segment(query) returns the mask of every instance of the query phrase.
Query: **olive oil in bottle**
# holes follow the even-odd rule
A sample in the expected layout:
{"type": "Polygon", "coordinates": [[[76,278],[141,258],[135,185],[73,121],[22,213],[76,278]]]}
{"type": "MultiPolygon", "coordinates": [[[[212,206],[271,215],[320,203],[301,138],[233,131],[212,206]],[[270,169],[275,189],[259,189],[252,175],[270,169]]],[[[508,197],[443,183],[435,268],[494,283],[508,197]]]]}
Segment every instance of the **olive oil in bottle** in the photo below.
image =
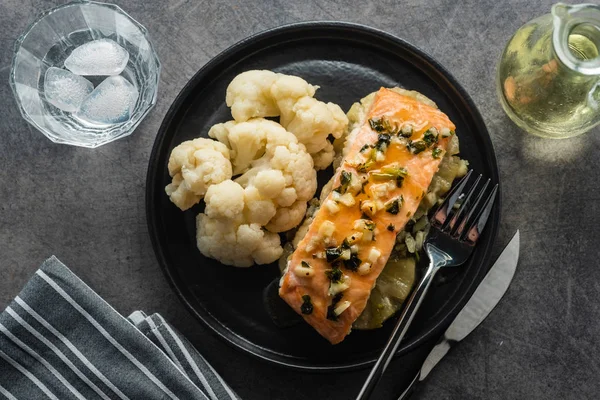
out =
{"type": "Polygon", "coordinates": [[[600,28],[592,23],[592,16],[600,21],[600,7],[591,5],[570,6],[558,4],[553,7],[552,14],[543,16],[531,21],[518,30],[506,46],[498,70],[497,83],[501,104],[511,119],[526,131],[540,136],[554,138],[565,138],[580,134],[600,123],[600,28]]]}

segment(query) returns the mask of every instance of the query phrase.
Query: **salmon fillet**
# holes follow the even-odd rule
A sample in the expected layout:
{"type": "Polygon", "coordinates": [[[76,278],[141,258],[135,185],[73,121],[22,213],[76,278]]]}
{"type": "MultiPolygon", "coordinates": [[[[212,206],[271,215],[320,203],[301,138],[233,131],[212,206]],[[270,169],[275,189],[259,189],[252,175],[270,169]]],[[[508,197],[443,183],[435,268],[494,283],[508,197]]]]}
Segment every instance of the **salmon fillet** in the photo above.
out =
{"type": "Polygon", "coordinates": [[[396,234],[404,227],[416,210],[440,164],[450,137],[454,132],[455,126],[444,113],[411,97],[381,87],[377,93],[364,122],[349,135],[345,157],[333,178],[333,188],[316,213],[307,233],[291,256],[281,281],[279,295],[325,338],[333,344],[341,342],[350,331],[353,323],[363,311],[377,278],[384,267],[395,244],[396,234]]]}

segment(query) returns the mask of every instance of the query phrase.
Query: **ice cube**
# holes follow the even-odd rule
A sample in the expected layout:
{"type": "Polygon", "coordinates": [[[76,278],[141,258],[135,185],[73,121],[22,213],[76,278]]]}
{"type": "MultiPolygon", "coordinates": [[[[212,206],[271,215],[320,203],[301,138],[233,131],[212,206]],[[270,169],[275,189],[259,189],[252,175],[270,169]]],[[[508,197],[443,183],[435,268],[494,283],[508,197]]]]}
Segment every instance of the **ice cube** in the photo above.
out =
{"type": "Polygon", "coordinates": [[[93,91],[94,87],[92,83],[83,77],[76,75],[69,71],[51,66],[45,73],[44,86],[44,94],[46,99],[49,103],[62,110],[70,112],[77,111],[85,98],[93,91]]]}
{"type": "Polygon", "coordinates": [[[94,123],[103,124],[123,123],[129,119],[134,108],[139,94],[137,89],[127,80],[121,76],[112,76],[107,78],[95,88],[92,92],[83,102],[77,115],[81,119],[94,123]]]}
{"type": "Polygon", "coordinates": [[[129,53],[117,43],[110,39],[99,39],[84,44],[76,48],[64,62],[64,66],[72,72],[79,75],[118,75],[123,71],[127,64],[129,57],[129,53]]]}

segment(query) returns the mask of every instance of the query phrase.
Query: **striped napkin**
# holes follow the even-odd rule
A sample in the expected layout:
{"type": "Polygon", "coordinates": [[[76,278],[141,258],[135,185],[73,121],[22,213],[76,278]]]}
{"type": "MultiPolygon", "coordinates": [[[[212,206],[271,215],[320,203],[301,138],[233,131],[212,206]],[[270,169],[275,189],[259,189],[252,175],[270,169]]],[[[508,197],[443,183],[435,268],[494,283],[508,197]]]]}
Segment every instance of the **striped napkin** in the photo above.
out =
{"type": "Polygon", "coordinates": [[[191,344],[158,314],[149,316],[138,310],[125,319],[55,257],[46,260],[20,293],[0,315],[0,396],[11,400],[52,399],[56,400],[79,399],[185,399],[240,400],[237,396],[191,344]]]}

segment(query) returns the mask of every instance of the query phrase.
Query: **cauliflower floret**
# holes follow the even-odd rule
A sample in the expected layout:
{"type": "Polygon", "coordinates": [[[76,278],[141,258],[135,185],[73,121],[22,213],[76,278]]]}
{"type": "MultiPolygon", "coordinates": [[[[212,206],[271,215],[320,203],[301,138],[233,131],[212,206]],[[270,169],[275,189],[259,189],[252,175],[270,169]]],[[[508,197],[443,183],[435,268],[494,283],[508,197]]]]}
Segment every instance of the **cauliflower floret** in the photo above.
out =
{"type": "Polygon", "coordinates": [[[212,185],[208,188],[205,197],[206,208],[205,209],[205,214],[212,218],[228,218],[233,219],[237,216],[242,213],[245,203],[244,189],[237,183],[231,180],[227,180],[218,184],[212,185]]]}
{"type": "Polygon", "coordinates": [[[276,114],[281,116],[280,123],[285,127],[288,122],[293,118],[293,105],[301,99],[301,98],[308,97],[312,98],[319,87],[311,85],[303,79],[299,77],[290,75],[278,74],[278,77],[271,87],[271,94],[277,105],[280,113],[276,114]]]}
{"type": "Polygon", "coordinates": [[[165,187],[165,191],[173,203],[182,210],[188,209],[201,200],[210,185],[219,183],[232,178],[232,166],[229,160],[230,155],[229,150],[224,144],[210,139],[199,138],[194,140],[183,142],[172,150],[168,164],[169,175],[173,178],[171,183],[165,187]]]}
{"type": "Polygon", "coordinates": [[[307,210],[307,203],[304,199],[303,201],[297,201],[289,207],[279,208],[274,216],[266,226],[266,229],[272,232],[284,232],[294,228],[295,227],[300,224],[304,217],[307,210]]]}
{"type": "Polygon", "coordinates": [[[263,226],[267,225],[271,219],[276,215],[276,207],[271,199],[264,199],[258,189],[252,185],[244,189],[245,206],[244,213],[246,220],[250,223],[257,223],[263,226]]]}
{"type": "MultiPolygon", "coordinates": [[[[331,144],[328,140],[330,134],[336,139],[341,137],[347,129],[348,119],[340,107],[332,103],[325,103],[312,98],[319,86],[313,86],[300,77],[265,71],[247,71],[237,76],[230,84],[227,90],[227,105],[231,107],[234,120],[243,122],[255,117],[265,117],[280,116],[280,124],[298,138],[299,142],[305,145],[309,153],[313,156],[315,169],[323,169],[330,165],[334,156],[331,144]]],[[[216,138],[229,146],[232,150],[232,158],[236,158],[238,153],[236,148],[220,138],[223,134],[222,126],[216,126],[210,136],[216,138]]],[[[234,168],[234,174],[240,173],[251,160],[248,156],[244,161],[238,159],[239,168],[234,168]]],[[[252,150],[260,146],[254,142],[254,147],[250,146],[249,154],[255,154],[252,150]]],[[[253,144],[248,140],[244,140],[249,145],[253,144]]]]}
{"type": "Polygon", "coordinates": [[[266,264],[276,261],[281,255],[283,251],[278,234],[264,231],[259,224],[244,224],[232,219],[212,218],[201,212],[196,218],[197,234],[197,246],[203,255],[219,260],[223,264],[239,267],[251,267],[254,263],[261,264],[266,264]]]}
{"type": "Polygon", "coordinates": [[[279,111],[277,105],[271,94],[271,87],[279,75],[269,70],[251,70],[237,75],[231,82],[227,88],[226,93],[226,105],[230,107],[233,118],[237,121],[242,122],[254,117],[262,117],[279,116],[279,111]]]}
{"type": "Polygon", "coordinates": [[[287,122],[282,121],[282,125],[296,136],[300,142],[306,146],[308,152],[312,154],[320,151],[325,148],[327,144],[331,144],[327,139],[330,133],[335,138],[341,137],[348,125],[348,119],[340,107],[332,103],[325,103],[311,97],[303,97],[294,104],[291,111],[293,117],[287,122]]]}
{"type": "Polygon", "coordinates": [[[252,136],[256,137],[258,142],[263,144],[261,148],[256,150],[254,154],[261,154],[260,158],[250,161],[250,168],[240,166],[235,163],[239,162],[234,158],[234,170],[248,169],[241,175],[234,180],[245,189],[246,207],[244,212],[247,220],[265,225],[271,232],[281,232],[292,228],[300,223],[303,215],[297,214],[301,203],[305,203],[313,197],[316,190],[316,174],[311,156],[307,153],[305,148],[294,135],[288,132],[280,125],[272,121],[260,118],[255,118],[248,121],[239,123],[231,122],[222,126],[228,129],[228,134],[220,132],[218,136],[220,141],[227,143],[232,147],[247,148],[242,141],[252,136]]]}
{"type": "Polygon", "coordinates": [[[333,162],[335,155],[335,150],[333,144],[328,142],[326,147],[316,153],[312,154],[315,170],[321,170],[325,169],[333,162]]]}
{"type": "Polygon", "coordinates": [[[258,130],[250,129],[244,124],[238,124],[233,120],[228,122],[214,125],[209,131],[209,136],[216,139],[226,145],[231,149],[231,161],[233,165],[233,175],[237,175],[246,171],[254,160],[260,157],[265,145],[266,137],[263,133],[258,130]]]}

